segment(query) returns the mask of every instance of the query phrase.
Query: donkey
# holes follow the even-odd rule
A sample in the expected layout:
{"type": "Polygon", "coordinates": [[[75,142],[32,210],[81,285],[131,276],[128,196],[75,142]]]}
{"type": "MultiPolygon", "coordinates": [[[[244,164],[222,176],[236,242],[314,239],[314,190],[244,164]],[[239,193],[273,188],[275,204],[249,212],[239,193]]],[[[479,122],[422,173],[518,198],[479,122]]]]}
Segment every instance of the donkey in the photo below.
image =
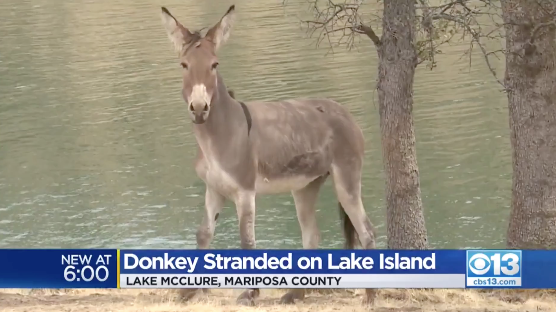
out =
{"type": "MultiPolygon", "coordinates": [[[[226,200],[234,201],[237,211],[242,249],[255,249],[255,199],[257,194],[292,193],[302,234],[302,243],[304,249],[317,249],[320,238],[315,211],[315,205],[319,190],[330,174],[333,178],[346,240],[346,248],[354,249],[357,240],[362,248],[375,248],[374,228],[363,207],[361,196],[361,177],[364,154],[364,138],[361,130],[349,112],[337,102],[327,99],[308,98],[269,102],[256,101],[245,103],[236,100],[233,91],[229,92],[217,68],[219,63],[216,53],[229,37],[235,14],[235,8],[233,4],[219,21],[202,36],[199,32],[192,32],[180,23],[166,8],[162,7],[161,17],[168,36],[178,55],[179,63],[183,70],[182,95],[192,122],[198,149],[195,165],[196,175],[205,182],[205,213],[196,235],[198,249],[207,249],[213,239],[216,222],[226,200]]],[[[281,297],[280,303],[290,304],[305,297],[306,289],[293,289],[281,297]]],[[[252,305],[259,294],[259,289],[247,289],[236,299],[239,304],[252,305]]],[[[196,293],[197,289],[181,289],[180,294],[182,299],[186,301],[196,293]]],[[[375,296],[374,289],[366,289],[365,303],[372,303],[375,296]]]]}

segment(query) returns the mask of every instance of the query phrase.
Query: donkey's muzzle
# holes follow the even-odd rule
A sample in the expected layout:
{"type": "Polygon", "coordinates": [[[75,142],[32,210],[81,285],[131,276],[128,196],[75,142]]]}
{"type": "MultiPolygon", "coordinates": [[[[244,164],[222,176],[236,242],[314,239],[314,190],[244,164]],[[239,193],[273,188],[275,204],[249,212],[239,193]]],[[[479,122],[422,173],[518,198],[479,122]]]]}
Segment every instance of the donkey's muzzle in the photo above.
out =
{"type": "Polygon", "coordinates": [[[205,122],[208,116],[209,112],[209,107],[208,103],[204,102],[193,102],[188,106],[189,110],[192,121],[196,124],[201,124],[205,122]]]}

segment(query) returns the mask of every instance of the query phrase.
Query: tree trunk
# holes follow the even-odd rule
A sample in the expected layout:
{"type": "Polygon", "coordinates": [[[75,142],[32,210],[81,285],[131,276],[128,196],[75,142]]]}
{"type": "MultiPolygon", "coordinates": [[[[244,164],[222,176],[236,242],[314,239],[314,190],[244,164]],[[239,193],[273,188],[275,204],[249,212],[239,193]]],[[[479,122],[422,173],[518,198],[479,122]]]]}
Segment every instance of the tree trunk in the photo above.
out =
{"type": "Polygon", "coordinates": [[[513,177],[511,211],[507,241],[509,248],[523,249],[528,248],[556,248],[556,65],[556,27],[555,20],[556,4],[554,0],[503,0],[502,5],[506,34],[506,64],[505,83],[507,90],[510,119],[511,144],[513,149],[513,177]]]}
{"type": "Polygon", "coordinates": [[[378,94],[384,170],[386,175],[386,192],[388,243],[388,248],[395,249],[427,249],[427,236],[420,191],[419,173],[416,156],[414,127],[412,114],[413,102],[413,85],[415,69],[417,62],[417,53],[414,46],[415,34],[415,28],[414,24],[416,11],[415,0],[384,0],[383,31],[378,47],[379,63],[378,94]]]}

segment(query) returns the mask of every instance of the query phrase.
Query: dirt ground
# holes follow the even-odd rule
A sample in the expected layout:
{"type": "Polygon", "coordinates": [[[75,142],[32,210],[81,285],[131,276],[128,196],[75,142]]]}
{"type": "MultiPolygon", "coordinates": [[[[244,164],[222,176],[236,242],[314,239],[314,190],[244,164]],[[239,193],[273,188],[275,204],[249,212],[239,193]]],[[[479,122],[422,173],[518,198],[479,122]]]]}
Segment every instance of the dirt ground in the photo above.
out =
{"type": "Polygon", "coordinates": [[[0,311],[5,312],[109,312],[113,311],[124,312],[186,312],[261,312],[270,311],[290,312],[315,311],[322,312],[341,311],[345,312],[372,311],[382,312],[451,311],[471,312],[498,311],[556,311],[556,290],[490,290],[486,291],[466,290],[380,290],[374,306],[368,309],[361,304],[363,291],[349,290],[325,294],[313,293],[308,295],[304,301],[289,306],[279,305],[278,301],[284,290],[261,290],[261,296],[254,307],[237,306],[234,300],[241,290],[212,290],[210,294],[199,294],[189,303],[179,303],[175,297],[175,291],[161,290],[18,290],[0,289],[0,311]]]}

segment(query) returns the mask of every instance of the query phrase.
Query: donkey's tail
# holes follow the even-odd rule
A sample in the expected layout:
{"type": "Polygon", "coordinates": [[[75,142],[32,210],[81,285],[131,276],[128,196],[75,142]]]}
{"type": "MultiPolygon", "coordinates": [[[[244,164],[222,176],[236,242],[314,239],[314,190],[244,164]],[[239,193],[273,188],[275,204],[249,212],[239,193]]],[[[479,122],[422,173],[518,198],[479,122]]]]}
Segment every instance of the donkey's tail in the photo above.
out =
{"type": "Polygon", "coordinates": [[[345,239],[345,243],[344,248],[347,249],[355,249],[356,245],[359,241],[356,231],[352,222],[349,217],[346,213],[344,208],[341,203],[338,203],[339,208],[340,218],[345,239]]]}

